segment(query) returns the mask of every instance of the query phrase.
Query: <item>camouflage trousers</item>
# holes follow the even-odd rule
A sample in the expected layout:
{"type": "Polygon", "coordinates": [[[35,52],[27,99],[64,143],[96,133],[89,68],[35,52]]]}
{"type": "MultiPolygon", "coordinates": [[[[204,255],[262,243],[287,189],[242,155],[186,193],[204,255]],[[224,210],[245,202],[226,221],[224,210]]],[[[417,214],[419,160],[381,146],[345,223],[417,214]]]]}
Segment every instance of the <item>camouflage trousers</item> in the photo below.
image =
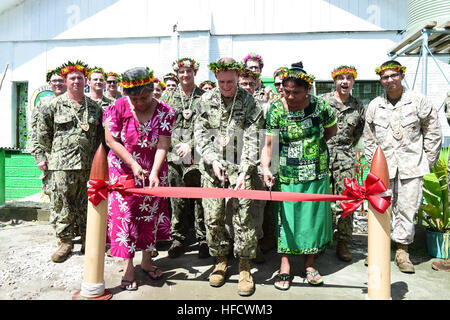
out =
{"type": "Polygon", "coordinates": [[[45,195],[50,196],[52,188],[52,184],[51,175],[52,171],[46,170],[44,172],[43,170],[40,177],[42,181],[42,190],[45,195]]]}
{"type": "Polygon", "coordinates": [[[90,170],[70,170],[68,171],[52,171],[52,186],[50,196],[50,222],[55,229],[57,238],[62,239],[73,239],[75,235],[75,227],[78,227],[79,233],[82,235],[86,233],[87,207],[88,196],[87,195],[87,183],[89,180],[90,170]]]}
{"type": "MultiPolygon", "coordinates": [[[[233,251],[236,256],[247,259],[252,259],[256,257],[257,239],[252,215],[250,209],[252,200],[231,198],[229,199],[209,199],[203,198],[202,202],[205,214],[206,236],[211,256],[226,256],[230,251],[230,236],[225,223],[227,213],[231,214],[232,226],[234,233],[234,246],[233,251]]],[[[213,183],[207,178],[202,176],[202,188],[222,188],[217,178],[213,183]]],[[[231,182],[224,187],[231,188],[235,188],[237,173],[228,171],[228,177],[231,182]]],[[[247,190],[251,188],[251,177],[247,176],[245,185],[247,190]]]]}
{"type": "MultiPolygon", "coordinates": [[[[266,204],[267,201],[263,200],[252,200],[250,206],[250,210],[253,220],[255,227],[256,236],[258,240],[262,239],[264,235],[263,226],[265,216],[264,216],[266,204]]],[[[251,176],[251,189],[256,190],[265,190],[264,182],[262,177],[256,173],[252,173],[251,176]]],[[[234,239],[234,231],[232,225],[232,220],[233,212],[227,212],[226,217],[226,225],[229,232],[231,238],[234,239]]]]}
{"type": "MultiPolygon", "coordinates": [[[[343,201],[333,201],[331,202],[333,229],[336,241],[343,241],[349,243],[352,241],[353,225],[353,213],[349,215],[344,218],[340,217],[343,211],[339,204],[343,201]]],[[[351,179],[356,178],[356,168],[350,168],[348,169],[334,169],[330,170],[331,174],[330,180],[332,185],[333,193],[337,195],[341,195],[345,189],[344,183],[344,179],[347,178],[351,179]]]]}
{"type": "Polygon", "coordinates": [[[391,215],[391,239],[397,243],[408,245],[413,242],[415,233],[414,218],[422,203],[423,191],[422,193],[423,177],[419,177],[408,179],[399,179],[397,174],[395,179],[390,179],[390,188],[392,191],[391,206],[392,210],[391,215]]]}
{"type": "MultiPolygon", "coordinates": [[[[187,235],[189,226],[188,220],[190,212],[194,212],[194,228],[197,241],[206,241],[206,234],[204,218],[204,212],[202,204],[202,199],[170,198],[171,214],[171,231],[173,238],[182,242],[185,240],[187,235]]],[[[192,168],[170,162],[169,163],[168,179],[170,187],[200,187],[201,173],[197,168],[192,168]]]]}

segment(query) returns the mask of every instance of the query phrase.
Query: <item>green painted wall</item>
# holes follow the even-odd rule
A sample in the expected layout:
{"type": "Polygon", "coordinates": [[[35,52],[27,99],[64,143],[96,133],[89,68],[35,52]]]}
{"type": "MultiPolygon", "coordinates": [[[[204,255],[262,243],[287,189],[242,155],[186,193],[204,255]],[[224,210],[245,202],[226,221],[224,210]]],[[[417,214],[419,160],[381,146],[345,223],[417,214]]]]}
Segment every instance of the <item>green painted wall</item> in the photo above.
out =
{"type": "Polygon", "coordinates": [[[13,151],[5,150],[5,184],[4,189],[6,201],[23,198],[41,192],[42,190],[42,185],[40,177],[41,172],[37,167],[33,157],[30,154],[22,153],[18,151],[13,151]]]}

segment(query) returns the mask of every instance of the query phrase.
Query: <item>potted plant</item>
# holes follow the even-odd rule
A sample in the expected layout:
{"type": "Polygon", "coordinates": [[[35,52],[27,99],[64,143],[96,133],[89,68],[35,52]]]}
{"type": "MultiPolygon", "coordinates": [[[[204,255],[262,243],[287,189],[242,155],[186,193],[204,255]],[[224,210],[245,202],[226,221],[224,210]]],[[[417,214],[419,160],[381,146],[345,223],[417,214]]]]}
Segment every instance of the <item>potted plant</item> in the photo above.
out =
{"type": "Polygon", "coordinates": [[[448,259],[449,251],[450,221],[450,214],[447,179],[447,164],[449,153],[449,147],[441,148],[441,152],[438,160],[432,169],[431,173],[424,176],[423,195],[423,203],[420,208],[418,214],[418,218],[425,222],[427,226],[426,231],[428,252],[430,256],[443,259],[448,259]]]}

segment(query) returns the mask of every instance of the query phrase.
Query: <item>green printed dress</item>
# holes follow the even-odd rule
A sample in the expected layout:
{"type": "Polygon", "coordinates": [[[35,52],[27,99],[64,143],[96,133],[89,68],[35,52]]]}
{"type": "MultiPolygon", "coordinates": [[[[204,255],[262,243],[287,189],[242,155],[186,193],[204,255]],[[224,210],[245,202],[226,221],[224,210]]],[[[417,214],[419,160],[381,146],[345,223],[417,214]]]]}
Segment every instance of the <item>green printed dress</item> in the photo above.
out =
{"type": "MultiPolygon", "coordinates": [[[[266,135],[279,136],[279,158],[277,188],[284,192],[291,192],[329,194],[330,188],[328,163],[329,159],[327,146],[324,136],[324,129],[336,124],[337,118],[333,110],[323,99],[311,95],[311,102],[305,109],[293,112],[287,110],[281,100],[277,100],[271,105],[266,118],[266,135]]],[[[323,249],[332,240],[332,217],[329,201],[317,201],[297,202],[287,201],[277,203],[278,217],[277,221],[278,239],[278,252],[285,254],[314,254],[323,249]]]]}

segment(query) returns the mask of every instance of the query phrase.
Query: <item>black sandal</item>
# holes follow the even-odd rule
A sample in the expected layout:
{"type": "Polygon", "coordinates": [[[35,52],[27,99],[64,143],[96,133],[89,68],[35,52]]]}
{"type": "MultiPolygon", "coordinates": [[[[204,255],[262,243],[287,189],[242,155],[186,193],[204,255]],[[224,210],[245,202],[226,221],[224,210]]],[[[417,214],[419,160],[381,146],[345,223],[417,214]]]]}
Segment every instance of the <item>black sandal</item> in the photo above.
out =
{"type": "Polygon", "coordinates": [[[135,291],[139,288],[138,287],[136,280],[135,279],[130,281],[122,278],[121,282],[121,286],[120,286],[122,290],[131,291],[135,291]],[[136,282],[136,287],[134,287],[131,285],[136,282]],[[123,286],[123,282],[124,283],[129,284],[125,286],[123,286]]]}
{"type": "Polygon", "coordinates": [[[285,291],[289,289],[290,287],[291,278],[290,274],[284,273],[278,273],[276,276],[274,284],[275,288],[285,291]],[[281,281],[282,281],[288,284],[287,285],[283,285],[277,284],[281,281]]]}

